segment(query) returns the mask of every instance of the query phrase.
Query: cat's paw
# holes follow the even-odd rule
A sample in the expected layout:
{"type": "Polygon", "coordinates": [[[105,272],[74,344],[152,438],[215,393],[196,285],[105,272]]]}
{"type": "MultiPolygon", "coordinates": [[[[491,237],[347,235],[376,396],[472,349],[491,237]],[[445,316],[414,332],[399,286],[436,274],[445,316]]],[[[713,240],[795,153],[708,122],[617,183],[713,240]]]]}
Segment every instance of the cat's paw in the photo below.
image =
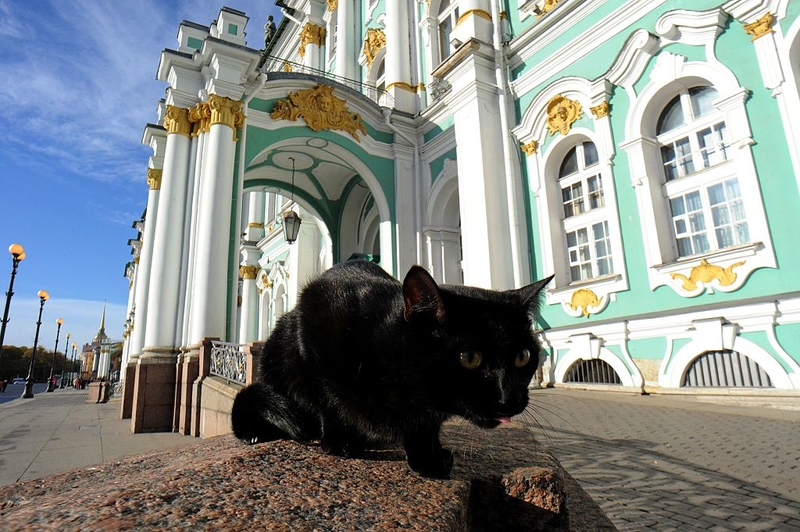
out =
{"type": "Polygon", "coordinates": [[[447,449],[442,448],[431,455],[425,456],[408,456],[408,464],[410,468],[421,476],[429,478],[444,479],[448,478],[453,465],[453,452],[447,449]]]}

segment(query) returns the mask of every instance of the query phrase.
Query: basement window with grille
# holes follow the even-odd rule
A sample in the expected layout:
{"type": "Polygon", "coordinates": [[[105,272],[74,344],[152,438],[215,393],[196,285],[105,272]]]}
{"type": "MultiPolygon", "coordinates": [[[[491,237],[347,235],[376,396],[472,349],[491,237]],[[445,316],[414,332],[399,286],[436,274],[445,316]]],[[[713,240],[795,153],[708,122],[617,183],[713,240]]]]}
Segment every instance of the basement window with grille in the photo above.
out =
{"type": "Polygon", "coordinates": [[[589,360],[579,360],[569,369],[564,380],[565,383],[599,384],[608,385],[622,385],[620,377],[610,364],[600,359],[591,359],[589,360]]]}
{"type": "Polygon", "coordinates": [[[758,388],[775,388],[769,376],[754,360],[736,351],[730,350],[708,351],[700,355],[689,365],[684,377],[682,387],[717,387],[758,388]]]}

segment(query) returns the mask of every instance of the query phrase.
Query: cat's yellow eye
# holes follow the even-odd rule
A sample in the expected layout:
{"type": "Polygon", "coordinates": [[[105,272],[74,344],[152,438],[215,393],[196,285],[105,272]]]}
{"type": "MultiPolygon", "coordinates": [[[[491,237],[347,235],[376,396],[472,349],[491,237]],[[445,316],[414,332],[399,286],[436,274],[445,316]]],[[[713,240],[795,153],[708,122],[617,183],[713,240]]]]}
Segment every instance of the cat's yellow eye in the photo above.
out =
{"type": "Polygon", "coordinates": [[[527,365],[531,359],[531,355],[528,349],[524,349],[515,357],[515,367],[521,368],[527,365]]]}
{"type": "Polygon", "coordinates": [[[476,351],[466,351],[461,353],[460,354],[460,362],[463,367],[470,370],[475,369],[479,367],[482,361],[482,356],[480,352],[476,351]]]}

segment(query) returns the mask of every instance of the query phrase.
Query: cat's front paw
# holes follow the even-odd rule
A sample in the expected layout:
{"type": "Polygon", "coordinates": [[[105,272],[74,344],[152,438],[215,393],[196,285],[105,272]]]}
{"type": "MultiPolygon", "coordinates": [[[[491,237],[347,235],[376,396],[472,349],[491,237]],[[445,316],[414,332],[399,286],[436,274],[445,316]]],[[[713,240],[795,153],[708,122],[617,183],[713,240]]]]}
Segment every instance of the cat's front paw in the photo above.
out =
{"type": "Polygon", "coordinates": [[[410,468],[421,476],[429,478],[444,479],[448,478],[453,465],[453,452],[447,449],[441,448],[432,454],[422,456],[416,455],[408,455],[408,464],[410,468]]]}

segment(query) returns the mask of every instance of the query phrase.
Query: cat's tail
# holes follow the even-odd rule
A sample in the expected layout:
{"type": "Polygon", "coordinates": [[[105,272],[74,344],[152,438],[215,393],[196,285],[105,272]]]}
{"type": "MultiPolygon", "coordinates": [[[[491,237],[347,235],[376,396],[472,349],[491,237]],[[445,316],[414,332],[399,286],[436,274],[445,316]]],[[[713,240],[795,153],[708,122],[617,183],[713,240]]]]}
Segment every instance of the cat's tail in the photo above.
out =
{"type": "Polygon", "coordinates": [[[313,425],[309,423],[308,417],[304,416],[299,406],[264,383],[255,383],[241,390],[235,398],[231,414],[232,429],[236,437],[248,443],[254,443],[284,439],[290,439],[300,441],[308,441],[319,437],[313,425]]]}

